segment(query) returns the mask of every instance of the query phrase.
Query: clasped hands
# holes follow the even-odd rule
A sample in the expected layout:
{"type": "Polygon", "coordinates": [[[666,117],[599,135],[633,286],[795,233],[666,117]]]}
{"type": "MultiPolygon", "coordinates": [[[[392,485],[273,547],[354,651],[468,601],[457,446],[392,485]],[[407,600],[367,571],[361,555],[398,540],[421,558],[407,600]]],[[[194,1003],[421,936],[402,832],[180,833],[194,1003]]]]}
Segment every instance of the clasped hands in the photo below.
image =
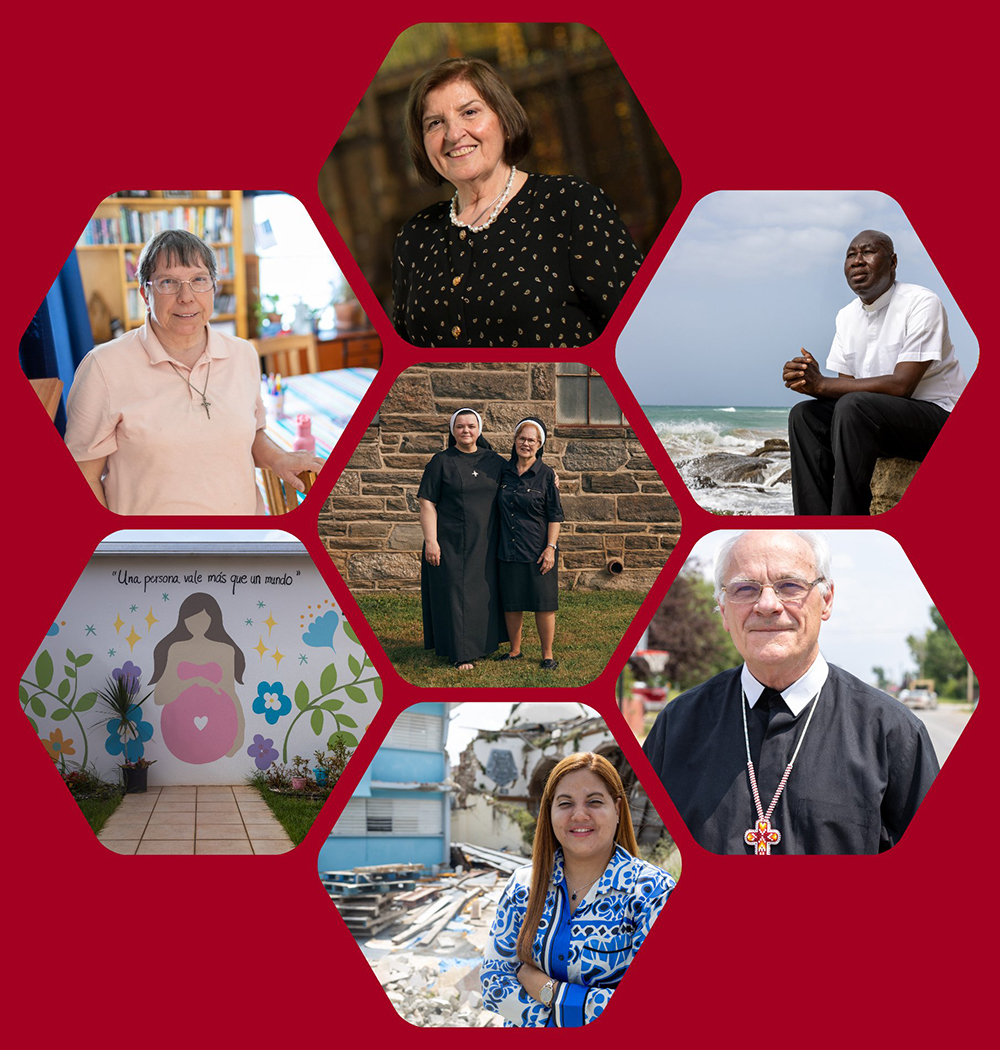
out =
{"type": "Polygon", "coordinates": [[[796,392],[815,397],[823,397],[826,378],[822,374],[816,359],[802,347],[801,352],[802,356],[796,357],[784,364],[782,378],[786,387],[796,392]]]}

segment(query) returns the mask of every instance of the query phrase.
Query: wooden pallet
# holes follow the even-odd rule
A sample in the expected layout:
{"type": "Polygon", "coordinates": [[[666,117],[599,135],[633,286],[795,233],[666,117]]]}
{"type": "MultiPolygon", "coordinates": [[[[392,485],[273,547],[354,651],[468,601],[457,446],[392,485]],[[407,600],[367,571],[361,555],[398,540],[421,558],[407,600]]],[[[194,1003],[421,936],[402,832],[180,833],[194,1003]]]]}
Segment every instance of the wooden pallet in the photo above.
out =
{"type": "Polygon", "coordinates": [[[395,865],[384,865],[348,870],[321,872],[320,877],[324,884],[332,883],[352,885],[361,885],[382,884],[390,882],[407,881],[415,883],[421,873],[422,869],[410,864],[399,864],[395,865]]]}
{"type": "Polygon", "coordinates": [[[416,884],[413,880],[388,882],[369,884],[355,884],[328,882],[323,880],[324,887],[331,897],[349,897],[361,895],[386,895],[390,893],[406,892],[414,889],[416,884]]]}

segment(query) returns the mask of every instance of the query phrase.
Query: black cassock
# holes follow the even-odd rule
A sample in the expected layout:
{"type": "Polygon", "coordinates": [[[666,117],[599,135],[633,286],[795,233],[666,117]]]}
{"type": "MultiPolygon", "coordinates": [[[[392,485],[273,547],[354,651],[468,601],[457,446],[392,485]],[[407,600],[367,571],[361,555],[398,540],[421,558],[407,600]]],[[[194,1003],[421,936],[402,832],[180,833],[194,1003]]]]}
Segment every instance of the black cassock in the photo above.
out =
{"type": "MultiPolygon", "coordinates": [[[[782,836],[771,854],[875,854],[891,848],[902,836],[940,768],[924,724],[901,703],[831,664],[814,716],[786,786],[770,821],[782,836]]],[[[743,701],[740,667],[720,674],[669,703],[659,715],[643,749],[697,843],[718,854],[754,853],[743,837],[754,825],[757,817],[748,777],[741,705],[743,701]]],[[[765,814],[809,715],[809,704],[795,717],[781,700],[770,714],[760,700],[747,714],[748,733],[762,806],[765,814]]]]}
{"type": "Polygon", "coordinates": [[[499,526],[494,506],[500,476],[505,460],[491,449],[464,454],[454,447],[436,454],[425,469],[417,496],[436,504],[438,542],[441,548],[441,565],[432,566],[422,557],[421,588],[425,648],[456,663],[470,661],[493,653],[507,637],[499,596],[497,553],[499,526]]]}

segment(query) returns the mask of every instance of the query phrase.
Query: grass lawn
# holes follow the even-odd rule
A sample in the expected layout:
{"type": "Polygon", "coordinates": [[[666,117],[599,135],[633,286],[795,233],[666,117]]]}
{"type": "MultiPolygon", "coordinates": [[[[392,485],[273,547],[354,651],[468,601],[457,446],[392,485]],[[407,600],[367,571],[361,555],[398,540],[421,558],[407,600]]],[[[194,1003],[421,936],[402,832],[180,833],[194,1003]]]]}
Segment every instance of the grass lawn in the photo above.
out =
{"type": "Polygon", "coordinates": [[[555,672],[539,669],[541,653],[532,613],[526,613],[522,648],[524,660],[498,662],[488,659],[478,661],[472,671],[460,672],[423,647],[421,607],[419,594],[380,594],[356,595],[358,604],[397,671],[403,678],[418,686],[534,687],[541,686],[573,687],[589,683],[602,672],[646,595],[642,592],[616,591],[560,592],[560,607],[557,614],[554,655],[560,666],[555,672]]]}
{"type": "Polygon", "coordinates": [[[265,786],[256,783],[252,785],[257,788],[274,815],[296,846],[302,842],[312,826],[325,800],[298,797],[281,793],[275,793],[265,786]]]}
{"type": "Polygon", "coordinates": [[[123,795],[113,795],[105,798],[76,799],[78,806],[95,834],[100,832],[108,819],[121,803],[123,795]]]}

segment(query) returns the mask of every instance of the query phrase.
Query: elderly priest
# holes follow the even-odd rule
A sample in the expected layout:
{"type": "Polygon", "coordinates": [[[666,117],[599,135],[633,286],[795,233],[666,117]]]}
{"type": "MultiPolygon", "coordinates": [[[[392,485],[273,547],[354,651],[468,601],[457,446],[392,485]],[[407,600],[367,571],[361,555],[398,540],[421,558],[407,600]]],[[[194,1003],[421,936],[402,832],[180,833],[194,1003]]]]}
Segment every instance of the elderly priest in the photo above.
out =
{"type": "Polygon", "coordinates": [[[924,724],[900,702],[825,661],[819,650],[820,627],[832,614],[834,592],[828,544],[815,532],[747,531],[721,545],[715,560],[716,595],[725,628],[746,663],[718,675],[675,699],[662,711],[644,745],[646,754],[697,843],[719,854],[872,854],[886,851],[899,841],[940,768],[924,724]]]}

